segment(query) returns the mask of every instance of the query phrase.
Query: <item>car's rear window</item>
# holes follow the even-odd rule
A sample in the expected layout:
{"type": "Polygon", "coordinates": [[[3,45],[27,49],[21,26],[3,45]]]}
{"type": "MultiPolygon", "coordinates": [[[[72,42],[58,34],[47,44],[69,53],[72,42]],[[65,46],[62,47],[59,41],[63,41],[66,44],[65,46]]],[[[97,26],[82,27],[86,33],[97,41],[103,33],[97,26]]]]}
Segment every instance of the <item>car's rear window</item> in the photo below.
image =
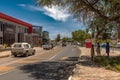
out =
{"type": "Polygon", "coordinates": [[[23,46],[20,44],[15,44],[14,47],[19,48],[23,46]]]}

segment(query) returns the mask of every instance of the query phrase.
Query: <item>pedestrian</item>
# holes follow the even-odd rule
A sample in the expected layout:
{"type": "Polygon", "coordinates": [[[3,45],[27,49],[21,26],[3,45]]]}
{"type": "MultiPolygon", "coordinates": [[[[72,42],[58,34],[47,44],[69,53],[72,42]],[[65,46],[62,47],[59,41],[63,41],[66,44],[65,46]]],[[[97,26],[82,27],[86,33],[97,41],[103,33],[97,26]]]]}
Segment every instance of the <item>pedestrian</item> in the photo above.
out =
{"type": "Polygon", "coordinates": [[[110,49],[110,47],[109,42],[106,42],[106,52],[108,57],[109,57],[110,49]]]}
{"type": "Polygon", "coordinates": [[[100,48],[100,44],[98,42],[97,45],[96,52],[99,57],[101,54],[100,48]]]}
{"type": "Polygon", "coordinates": [[[94,45],[92,43],[91,52],[91,60],[94,61],[94,56],[95,54],[94,49],[94,45]]]}

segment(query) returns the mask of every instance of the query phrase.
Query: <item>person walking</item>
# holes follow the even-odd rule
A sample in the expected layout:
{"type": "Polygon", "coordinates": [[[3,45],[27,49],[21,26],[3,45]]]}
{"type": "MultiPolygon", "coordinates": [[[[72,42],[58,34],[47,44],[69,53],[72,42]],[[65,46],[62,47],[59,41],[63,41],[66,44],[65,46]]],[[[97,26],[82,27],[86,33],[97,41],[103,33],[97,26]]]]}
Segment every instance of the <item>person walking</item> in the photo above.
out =
{"type": "Polygon", "coordinates": [[[110,46],[108,42],[106,42],[106,51],[108,58],[109,56],[110,50],[110,46]]]}
{"type": "Polygon", "coordinates": [[[99,57],[101,54],[100,48],[100,44],[98,42],[97,45],[96,52],[99,57]]]}

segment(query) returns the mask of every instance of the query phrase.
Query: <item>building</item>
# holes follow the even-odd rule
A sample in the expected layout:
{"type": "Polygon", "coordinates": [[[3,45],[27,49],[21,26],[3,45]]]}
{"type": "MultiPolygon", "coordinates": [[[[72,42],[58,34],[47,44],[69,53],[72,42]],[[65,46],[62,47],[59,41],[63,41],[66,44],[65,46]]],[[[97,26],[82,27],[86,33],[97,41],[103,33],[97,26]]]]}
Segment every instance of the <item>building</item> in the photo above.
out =
{"type": "Polygon", "coordinates": [[[15,42],[28,42],[28,39],[30,38],[28,38],[33,31],[32,25],[23,21],[12,17],[7,15],[0,12],[0,45],[6,44],[10,46],[12,44],[15,42]]]}
{"type": "Polygon", "coordinates": [[[43,36],[43,44],[46,43],[50,42],[49,41],[49,32],[47,31],[43,31],[42,35],[43,33],[42,38],[43,36]]]}
{"type": "Polygon", "coordinates": [[[33,29],[33,33],[38,34],[38,39],[39,37],[38,41],[39,40],[38,44],[41,45],[42,43],[42,26],[35,26],[34,24],[33,29]]]}

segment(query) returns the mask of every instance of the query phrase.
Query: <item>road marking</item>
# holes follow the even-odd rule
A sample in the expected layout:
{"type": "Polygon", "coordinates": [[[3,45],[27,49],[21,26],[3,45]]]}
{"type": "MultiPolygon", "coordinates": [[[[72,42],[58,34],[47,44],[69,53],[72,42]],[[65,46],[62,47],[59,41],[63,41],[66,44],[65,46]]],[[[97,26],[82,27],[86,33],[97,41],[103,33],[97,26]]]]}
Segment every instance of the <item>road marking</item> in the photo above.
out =
{"type": "Polygon", "coordinates": [[[47,60],[52,60],[53,59],[62,52],[63,52],[63,50],[61,51],[60,52],[49,59],[47,60]]]}
{"type": "Polygon", "coordinates": [[[72,76],[71,76],[67,79],[70,80],[72,79],[72,76]]]}
{"type": "Polygon", "coordinates": [[[7,74],[14,71],[17,71],[17,69],[13,69],[13,70],[8,71],[0,74],[0,76],[7,74]]]}
{"type": "MultiPolygon", "coordinates": [[[[32,58],[30,57],[35,57],[39,55],[46,53],[44,52],[40,53],[42,54],[38,54],[34,56],[31,56],[20,59],[18,59],[14,61],[7,63],[1,64],[0,66],[7,66],[11,64],[15,63],[19,61],[23,61],[24,60],[32,58]]],[[[14,71],[18,71],[17,70],[15,66],[14,68],[9,70],[6,72],[0,73],[0,76],[7,74],[14,71]]],[[[47,60],[43,60],[41,61],[45,61],[47,60]]]]}
{"type": "Polygon", "coordinates": [[[63,57],[59,60],[65,60],[69,59],[69,57],[63,57]]]}
{"type": "Polygon", "coordinates": [[[58,55],[55,55],[48,60],[51,60],[57,56],[58,55]]]}

